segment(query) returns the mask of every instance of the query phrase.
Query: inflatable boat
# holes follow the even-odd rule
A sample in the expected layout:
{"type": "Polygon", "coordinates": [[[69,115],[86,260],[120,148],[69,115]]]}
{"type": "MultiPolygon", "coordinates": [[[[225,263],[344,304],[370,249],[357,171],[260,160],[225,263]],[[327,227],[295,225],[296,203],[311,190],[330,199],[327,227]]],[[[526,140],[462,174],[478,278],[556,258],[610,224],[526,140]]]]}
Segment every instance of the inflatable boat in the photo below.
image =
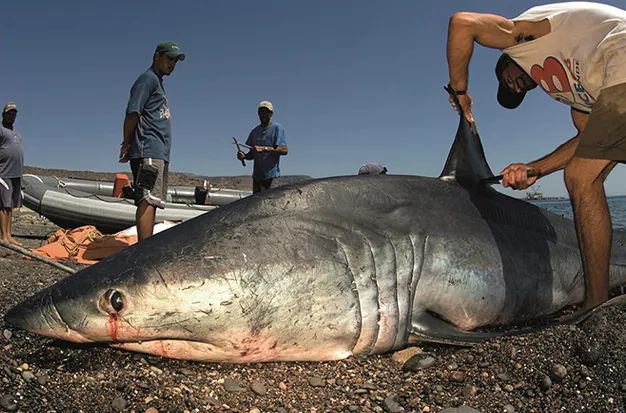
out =
{"type": "MultiPolygon", "coordinates": [[[[55,177],[26,174],[22,179],[22,190],[24,198],[23,205],[44,216],[57,225],[65,229],[86,225],[93,225],[104,233],[114,233],[134,225],[136,208],[132,200],[97,194],[101,191],[106,192],[105,188],[94,189],[94,181],[70,179],[60,179],[55,177]],[[77,181],[85,181],[95,193],[91,193],[83,190],[76,189],[81,182],[77,181]]],[[[164,209],[157,209],[155,223],[167,221],[182,222],[218,208],[213,205],[199,205],[191,203],[182,203],[166,202],[164,209]]],[[[111,192],[114,187],[111,183],[111,192]]]]}
{"type": "MultiPolygon", "coordinates": [[[[214,187],[212,186],[207,188],[190,186],[168,186],[168,202],[189,204],[190,203],[221,206],[251,195],[251,191],[214,187]]],[[[96,195],[105,196],[114,196],[116,183],[110,182],[77,178],[61,178],[53,176],[44,176],[38,175],[41,181],[49,186],[66,189],[77,190],[96,195]]],[[[123,174],[117,174],[123,176],[128,183],[128,177],[123,174]]]]}

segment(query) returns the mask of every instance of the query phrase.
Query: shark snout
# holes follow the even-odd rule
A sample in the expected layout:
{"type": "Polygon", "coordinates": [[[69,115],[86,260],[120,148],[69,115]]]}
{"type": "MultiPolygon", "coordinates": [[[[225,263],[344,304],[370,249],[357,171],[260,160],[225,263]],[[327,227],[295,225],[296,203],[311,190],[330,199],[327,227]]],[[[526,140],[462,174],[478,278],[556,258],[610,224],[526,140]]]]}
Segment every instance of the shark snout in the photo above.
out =
{"type": "Polygon", "coordinates": [[[15,327],[34,333],[53,338],[75,341],[86,341],[83,339],[69,338],[75,335],[63,319],[56,308],[51,292],[48,289],[39,294],[13,307],[5,314],[4,319],[7,323],[15,327]]]}
{"type": "Polygon", "coordinates": [[[53,306],[52,300],[49,293],[42,293],[19,304],[10,309],[5,315],[5,321],[15,327],[29,331],[40,330],[45,323],[44,314],[50,311],[48,307],[53,306]]]}

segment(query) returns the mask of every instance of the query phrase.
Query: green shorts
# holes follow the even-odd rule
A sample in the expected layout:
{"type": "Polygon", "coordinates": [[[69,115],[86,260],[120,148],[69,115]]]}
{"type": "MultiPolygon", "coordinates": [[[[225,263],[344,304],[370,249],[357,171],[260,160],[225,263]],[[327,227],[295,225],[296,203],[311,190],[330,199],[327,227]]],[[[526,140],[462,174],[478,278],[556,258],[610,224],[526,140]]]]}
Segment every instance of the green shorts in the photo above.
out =
{"type": "Polygon", "coordinates": [[[575,155],[584,158],[601,159],[621,162],[626,161],[626,82],[602,90],[592,110],[584,130],[580,136],[580,140],[575,155]]]}

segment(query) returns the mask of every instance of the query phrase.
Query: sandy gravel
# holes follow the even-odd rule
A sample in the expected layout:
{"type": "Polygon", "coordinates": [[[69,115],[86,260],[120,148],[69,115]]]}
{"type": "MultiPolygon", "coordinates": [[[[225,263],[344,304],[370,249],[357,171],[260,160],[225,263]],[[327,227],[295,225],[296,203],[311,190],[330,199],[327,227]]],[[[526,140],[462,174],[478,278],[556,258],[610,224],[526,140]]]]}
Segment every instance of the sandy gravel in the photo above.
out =
{"type": "MultiPolygon", "coordinates": [[[[47,339],[14,329],[0,320],[0,411],[45,412],[192,412],[219,411],[242,412],[434,412],[456,413],[495,412],[626,412],[626,307],[617,305],[599,311],[579,325],[561,325],[525,335],[495,339],[471,348],[427,345],[413,349],[414,356],[404,363],[408,357],[401,353],[348,359],[336,362],[304,363],[271,363],[247,365],[210,364],[170,360],[118,350],[103,346],[79,346],[47,339]]],[[[14,304],[67,275],[62,271],[0,247],[0,314],[14,304]]],[[[37,215],[23,212],[17,214],[14,233],[19,241],[29,246],[37,246],[57,227],[37,215]]]]}

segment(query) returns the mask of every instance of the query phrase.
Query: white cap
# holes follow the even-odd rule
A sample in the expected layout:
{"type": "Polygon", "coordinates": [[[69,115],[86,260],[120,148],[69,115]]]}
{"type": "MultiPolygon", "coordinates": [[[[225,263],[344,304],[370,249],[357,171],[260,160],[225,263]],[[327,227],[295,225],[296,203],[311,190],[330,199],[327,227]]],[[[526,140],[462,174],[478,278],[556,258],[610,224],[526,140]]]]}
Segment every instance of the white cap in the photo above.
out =
{"type": "Polygon", "coordinates": [[[17,107],[15,103],[13,102],[8,102],[3,108],[3,113],[9,112],[9,111],[13,110],[17,111],[17,107]]]}
{"type": "Polygon", "coordinates": [[[258,108],[260,108],[264,107],[268,109],[273,112],[273,106],[272,102],[266,100],[259,102],[258,108]]]}

